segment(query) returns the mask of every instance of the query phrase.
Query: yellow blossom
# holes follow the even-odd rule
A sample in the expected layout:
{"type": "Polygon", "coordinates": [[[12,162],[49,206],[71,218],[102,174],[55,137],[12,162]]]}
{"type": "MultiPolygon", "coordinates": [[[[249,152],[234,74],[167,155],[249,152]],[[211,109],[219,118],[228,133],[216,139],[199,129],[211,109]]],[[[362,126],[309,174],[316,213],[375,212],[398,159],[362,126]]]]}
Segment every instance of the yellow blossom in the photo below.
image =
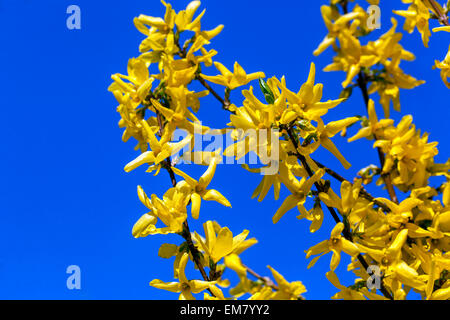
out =
{"type": "Polygon", "coordinates": [[[226,68],[225,66],[218,62],[214,62],[214,64],[217,69],[221,74],[216,76],[209,76],[202,74],[201,75],[205,80],[224,86],[230,89],[234,89],[240,86],[245,85],[251,81],[260,78],[264,78],[265,76],[263,72],[259,72],[247,74],[241,66],[235,61],[233,73],[226,68]]]}
{"type": "Polygon", "coordinates": [[[332,229],[330,240],[325,240],[314,246],[310,248],[306,251],[307,255],[306,256],[307,259],[313,255],[320,255],[312,259],[307,268],[314,266],[317,261],[322,255],[332,252],[332,256],[330,264],[330,270],[333,271],[336,269],[339,264],[341,257],[341,251],[343,251],[351,256],[355,256],[359,254],[360,250],[357,245],[344,238],[341,234],[344,229],[344,223],[339,223],[332,229]]]}

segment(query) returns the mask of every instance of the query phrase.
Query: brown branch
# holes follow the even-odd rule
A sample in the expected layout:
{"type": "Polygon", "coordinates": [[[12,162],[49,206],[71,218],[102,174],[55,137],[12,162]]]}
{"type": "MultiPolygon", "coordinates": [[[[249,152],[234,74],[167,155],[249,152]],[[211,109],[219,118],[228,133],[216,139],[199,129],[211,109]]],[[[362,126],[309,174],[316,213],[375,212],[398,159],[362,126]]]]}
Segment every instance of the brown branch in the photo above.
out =
{"type": "Polygon", "coordinates": [[[444,13],[440,11],[439,5],[437,4],[435,0],[421,0],[426,4],[427,1],[430,4],[433,9],[434,12],[438,18],[439,22],[446,26],[450,26],[449,20],[448,16],[444,13]]]}
{"type": "MultiPolygon", "coordinates": [[[[200,260],[200,252],[195,246],[193,242],[189,226],[187,219],[183,222],[183,231],[181,234],[185,240],[188,248],[191,253],[194,262],[200,272],[202,276],[205,281],[210,281],[200,260]]],[[[177,182],[173,169],[172,171],[172,166],[170,156],[163,161],[163,166],[169,174],[173,187],[176,187],[177,182]]],[[[159,135],[162,136],[163,134],[164,126],[161,114],[157,109],[156,114],[159,127],[159,135]]],[[[214,295],[210,289],[207,290],[210,292],[214,297],[214,295]]]]}
{"type": "MultiPolygon", "coordinates": [[[[260,275],[250,268],[244,264],[242,264],[243,266],[247,271],[249,273],[253,276],[261,281],[267,286],[275,290],[275,291],[279,291],[279,287],[276,285],[274,283],[269,277],[264,277],[260,275]]],[[[299,299],[297,300],[304,300],[306,299],[302,296],[300,294],[297,298],[299,299]]]]}
{"type": "MultiPolygon", "coordinates": [[[[220,96],[208,83],[205,79],[201,77],[199,73],[198,73],[195,78],[197,80],[221,103],[223,109],[230,111],[228,107],[232,104],[229,100],[229,94],[225,94],[225,99],[220,96]]],[[[185,43],[185,45],[181,50],[181,47],[179,43],[179,37],[176,37],[175,40],[176,44],[180,50],[176,53],[179,57],[183,59],[186,58],[186,53],[188,45],[193,42],[193,38],[189,41],[185,43]]],[[[196,64],[190,63],[194,66],[196,64]]]]}
{"type": "Polygon", "coordinates": [[[231,104],[231,103],[227,97],[223,98],[208,84],[206,80],[199,75],[197,75],[196,78],[217,100],[221,103],[223,109],[230,111],[231,111],[229,108],[231,104]]]}
{"type": "MultiPolygon", "coordinates": [[[[360,71],[357,81],[358,86],[361,90],[366,107],[366,110],[368,110],[369,102],[369,95],[367,85],[368,84],[367,79],[363,71],[360,71]]],[[[390,173],[382,171],[381,176],[385,182],[386,188],[392,201],[398,204],[398,199],[393,185],[391,180],[390,173]]],[[[385,155],[383,151],[380,147],[377,147],[377,151],[381,166],[383,169],[385,162],[385,155]]],[[[374,134],[375,141],[379,138],[374,134]]]]}
{"type": "Polygon", "coordinates": [[[243,266],[251,275],[260,280],[267,286],[268,286],[277,291],[279,290],[278,286],[276,286],[272,280],[268,277],[264,277],[260,275],[250,268],[244,264],[242,264],[243,266]]]}

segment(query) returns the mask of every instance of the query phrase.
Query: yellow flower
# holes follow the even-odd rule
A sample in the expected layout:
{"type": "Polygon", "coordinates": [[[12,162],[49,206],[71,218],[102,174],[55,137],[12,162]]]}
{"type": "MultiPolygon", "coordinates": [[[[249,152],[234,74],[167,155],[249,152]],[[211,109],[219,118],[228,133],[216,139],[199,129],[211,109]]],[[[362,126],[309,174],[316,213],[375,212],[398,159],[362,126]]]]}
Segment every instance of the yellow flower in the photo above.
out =
{"type": "Polygon", "coordinates": [[[271,271],[274,278],[278,286],[278,290],[277,290],[272,294],[271,299],[276,300],[297,300],[301,298],[301,294],[307,292],[306,288],[301,281],[294,281],[289,283],[282,275],[270,266],[267,266],[271,271]]]}
{"type": "Polygon", "coordinates": [[[354,36],[353,36],[349,30],[344,30],[338,35],[339,42],[341,46],[339,50],[338,56],[333,59],[333,63],[324,68],[324,71],[336,71],[341,70],[347,72],[347,77],[342,83],[342,87],[345,88],[351,83],[354,78],[360,71],[362,67],[368,68],[374,65],[379,61],[379,57],[361,47],[359,40],[354,36]]]}
{"type": "Polygon", "coordinates": [[[179,104],[174,110],[167,108],[163,107],[157,100],[151,99],[152,104],[164,117],[169,123],[169,125],[165,127],[170,131],[172,131],[176,128],[183,129],[187,131],[192,136],[197,133],[201,133],[204,134],[210,129],[201,125],[201,124],[195,116],[187,110],[186,105],[179,104]],[[188,121],[188,118],[194,121],[194,122],[188,121]]]}
{"type": "Polygon", "coordinates": [[[209,76],[202,74],[201,75],[205,80],[224,86],[230,89],[234,89],[237,87],[245,85],[251,81],[260,78],[264,78],[265,76],[263,72],[259,72],[247,74],[241,66],[235,61],[233,73],[226,68],[225,66],[218,62],[214,62],[215,67],[216,67],[222,75],[213,76],[209,76]]]}
{"type": "Polygon", "coordinates": [[[342,285],[339,280],[336,274],[332,271],[328,271],[326,274],[327,279],[338,289],[341,291],[337,293],[330,298],[334,299],[353,300],[366,300],[363,294],[351,288],[348,288],[342,285]]]}
{"type": "Polygon", "coordinates": [[[352,210],[357,209],[356,204],[359,198],[359,193],[361,188],[362,180],[358,179],[354,185],[347,181],[343,181],[341,184],[340,194],[341,192],[341,199],[336,195],[330,187],[326,193],[321,192],[319,195],[320,200],[328,206],[333,207],[339,210],[343,214],[348,215],[352,210]]]}
{"type": "Polygon", "coordinates": [[[424,282],[420,280],[419,276],[416,270],[410,266],[404,261],[402,259],[402,248],[405,244],[408,236],[408,229],[404,229],[399,231],[390,245],[386,248],[379,250],[366,247],[362,245],[358,245],[361,251],[366,253],[379,263],[381,270],[386,278],[391,278],[391,281],[397,281],[416,289],[425,290],[425,286],[424,282]]]}
{"type": "Polygon", "coordinates": [[[308,192],[311,190],[312,186],[315,182],[319,181],[324,174],[325,173],[323,169],[319,169],[310,179],[302,178],[300,182],[294,177],[287,179],[283,179],[283,182],[292,194],[287,197],[279,208],[276,212],[272,219],[273,223],[277,223],[285,213],[295,207],[297,207],[299,211],[302,215],[308,215],[307,211],[304,206],[308,192]]]}
{"type": "Polygon", "coordinates": [[[189,199],[187,198],[175,188],[170,189],[164,194],[162,202],[156,195],[152,195],[150,200],[140,185],[138,188],[138,194],[140,201],[151,211],[141,216],[141,217],[135,224],[132,231],[132,235],[136,238],[140,237],[144,237],[150,234],[157,234],[178,233],[183,230],[183,224],[187,217],[186,208],[189,199]],[[156,228],[156,224],[159,219],[167,226],[163,228],[156,228]]]}
{"type": "Polygon", "coordinates": [[[442,62],[438,62],[436,59],[434,68],[437,68],[441,70],[440,74],[442,79],[442,80],[446,86],[450,89],[450,83],[448,80],[448,79],[450,76],[450,48],[449,46],[449,50],[445,58],[442,62]]]}
{"type": "Polygon", "coordinates": [[[222,291],[214,285],[217,282],[211,282],[199,280],[187,280],[185,273],[185,268],[189,259],[189,255],[186,253],[184,253],[181,259],[180,264],[178,275],[179,282],[164,282],[158,279],[153,280],[150,282],[150,286],[161,289],[173,292],[180,293],[179,300],[196,300],[192,294],[193,293],[199,293],[205,290],[210,289],[217,298],[224,299],[222,291]]]}
{"type": "Polygon", "coordinates": [[[390,119],[383,119],[379,121],[376,113],[375,108],[374,101],[370,99],[368,106],[368,110],[369,120],[366,126],[359,130],[357,134],[352,137],[348,139],[348,142],[352,142],[359,139],[363,138],[367,138],[374,139],[374,137],[382,133],[385,128],[393,125],[394,120],[390,119]]]}
{"type": "Polygon", "coordinates": [[[423,203],[422,200],[415,198],[407,198],[399,204],[397,204],[387,199],[383,198],[376,198],[375,200],[385,203],[389,208],[392,211],[387,215],[388,221],[392,226],[396,228],[400,227],[400,225],[405,224],[413,217],[412,209],[423,203]]]}
{"type": "Polygon", "coordinates": [[[431,176],[429,168],[433,165],[433,159],[438,153],[437,147],[437,142],[432,142],[428,143],[428,133],[421,136],[420,130],[416,130],[414,125],[412,125],[412,117],[409,115],[402,118],[399,124],[395,127],[386,128],[381,136],[378,136],[378,140],[374,142],[374,147],[379,147],[386,155],[386,160],[382,170],[384,172],[391,172],[393,183],[401,190],[405,192],[413,188],[420,188],[426,186],[428,179],[431,176]]]}
{"type": "MultiPolygon", "coordinates": [[[[367,14],[364,9],[357,5],[354,6],[353,11],[342,15],[340,15],[336,6],[321,6],[321,14],[328,31],[327,36],[322,41],[313,53],[315,56],[319,55],[330,46],[336,47],[336,40],[344,30],[350,30],[352,34],[356,34],[359,28],[361,29],[361,33],[367,32],[365,29],[367,18],[367,14]]],[[[333,5],[339,1],[332,1],[333,5]]]]}
{"type": "Polygon", "coordinates": [[[128,75],[115,74],[111,76],[114,81],[108,89],[110,92],[118,91],[123,94],[129,93],[136,107],[145,100],[152,86],[154,78],[149,76],[148,65],[144,61],[140,59],[133,58],[128,61],[128,75]],[[125,79],[129,81],[128,83],[123,81],[122,79],[125,79]]]}
{"type": "Polygon", "coordinates": [[[203,225],[205,233],[205,240],[195,232],[193,239],[200,245],[200,247],[213,262],[216,263],[221,259],[231,254],[239,255],[240,254],[249,247],[258,242],[254,238],[246,240],[246,239],[250,231],[245,230],[240,234],[234,237],[231,231],[226,227],[221,228],[218,224],[211,221],[207,221],[203,225]]]}
{"type": "Polygon", "coordinates": [[[142,120],[140,123],[146,136],[146,139],[150,146],[151,151],[147,151],[138,156],[137,158],[127,164],[124,169],[127,173],[142,165],[146,163],[158,165],[164,160],[172,155],[177,153],[184,147],[192,141],[193,137],[192,135],[187,135],[182,141],[175,143],[169,143],[172,134],[169,130],[165,130],[163,135],[159,141],[156,137],[153,131],[145,120],[142,120]]]}
{"type": "Polygon", "coordinates": [[[323,85],[319,83],[315,85],[315,77],[316,71],[315,64],[311,62],[310,69],[307,81],[302,85],[298,93],[295,93],[286,88],[285,80],[278,82],[278,84],[285,95],[290,106],[284,112],[281,117],[280,122],[283,124],[287,124],[298,118],[317,121],[322,116],[326,114],[328,110],[335,107],[346,99],[329,100],[325,102],[319,102],[322,98],[323,85]]]}
{"type": "Polygon", "coordinates": [[[412,33],[416,27],[421,34],[423,43],[425,47],[428,47],[429,38],[431,35],[429,28],[429,19],[431,18],[429,10],[424,3],[426,1],[416,0],[408,1],[409,3],[413,2],[407,10],[394,10],[393,12],[398,15],[402,16],[406,18],[404,26],[405,31],[412,33]]]}
{"type": "Polygon", "coordinates": [[[200,27],[200,21],[205,11],[201,12],[199,16],[193,21],[192,20],[195,13],[201,3],[200,1],[193,1],[188,4],[186,10],[182,10],[176,14],[175,23],[177,27],[177,31],[191,30],[194,31],[198,30],[200,27]]]}
{"type": "Polygon", "coordinates": [[[175,167],[172,168],[175,174],[179,175],[185,179],[186,184],[180,185],[180,192],[184,193],[186,197],[190,199],[191,203],[191,214],[194,219],[198,219],[200,210],[201,202],[202,199],[208,201],[215,201],[225,206],[231,207],[231,205],[227,199],[218,191],[214,189],[207,189],[214,175],[218,161],[216,157],[213,156],[207,169],[198,181],[194,179],[182,171],[175,167]]]}
{"type": "Polygon", "coordinates": [[[341,256],[341,251],[343,251],[351,256],[355,256],[359,254],[360,250],[357,245],[344,238],[341,234],[344,229],[344,223],[339,223],[332,229],[330,240],[325,240],[314,246],[310,248],[306,251],[307,255],[306,256],[307,259],[313,255],[320,255],[313,258],[309,264],[307,268],[314,266],[317,261],[322,255],[332,252],[332,256],[330,264],[330,270],[333,271],[336,269],[339,264],[341,256]]]}
{"type": "Polygon", "coordinates": [[[318,142],[338,159],[344,167],[346,169],[350,168],[351,164],[347,161],[334,144],[330,138],[334,137],[338,133],[359,120],[357,117],[350,117],[340,120],[331,122],[324,126],[323,120],[319,119],[317,131],[319,132],[319,137],[318,142]]]}
{"type": "Polygon", "coordinates": [[[310,232],[313,233],[319,230],[322,225],[324,214],[320,203],[321,202],[316,200],[312,209],[308,211],[306,216],[302,214],[296,217],[300,219],[304,218],[310,221],[311,221],[310,228],[310,232]]]}

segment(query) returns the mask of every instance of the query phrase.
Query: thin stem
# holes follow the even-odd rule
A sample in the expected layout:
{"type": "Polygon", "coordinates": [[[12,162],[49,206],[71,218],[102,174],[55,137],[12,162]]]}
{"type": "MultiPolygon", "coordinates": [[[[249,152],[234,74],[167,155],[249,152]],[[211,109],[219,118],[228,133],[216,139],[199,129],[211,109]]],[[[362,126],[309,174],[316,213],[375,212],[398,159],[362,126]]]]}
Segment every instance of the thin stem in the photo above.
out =
{"type": "Polygon", "coordinates": [[[440,11],[439,5],[437,4],[435,0],[422,0],[424,3],[428,1],[428,2],[432,7],[435,13],[438,18],[439,22],[445,25],[446,26],[450,26],[449,20],[448,16],[444,13],[440,11]]]}
{"type": "Polygon", "coordinates": [[[223,99],[206,81],[207,80],[203,79],[200,75],[197,75],[196,78],[217,100],[221,103],[223,109],[230,111],[228,107],[232,104],[231,103],[227,98],[223,99]]]}
{"type": "Polygon", "coordinates": [[[265,284],[275,290],[279,290],[278,286],[276,286],[270,278],[261,276],[253,270],[244,264],[243,265],[244,267],[251,275],[260,280],[265,284]]]}
{"type": "MultiPolygon", "coordinates": [[[[232,104],[229,100],[229,96],[226,94],[224,99],[209,85],[205,79],[200,76],[200,74],[197,74],[195,78],[197,80],[221,103],[223,109],[230,111],[228,107],[232,104]]],[[[177,54],[181,59],[186,58],[186,54],[187,46],[192,42],[191,38],[191,42],[187,42],[183,48],[181,49],[179,42],[179,37],[176,38],[176,43],[178,47],[180,50],[177,54]]]]}
{"type": "MultiPolygon", "coordinates": [[[[185,240],[188,248],[191,253],[194,262],[200,272],[202,276],[205,281],[210,281],[200,260],[200,252],[195,246],[192,239],[190,230],[189,225],[187,219],[183,222],[183,231],[181,234],[185,240]]],[[[164,160],[164,164],[163,166],[169,174],[173,187],[176,187],[177,182],[173,169],[172,171],[172,166],[170,156],[164,160]]],[[[159,135],[162,136],[163,134],[164,126],[160,112],[156,109],[156,114],[159,127],[159,135]]],[[[208,289],[210,293],[214,296],[214,294],[208,289]]]]}
{"type": "MultiPolygon", "coordinates": [[[[383,203],[377,200],[368,192],[362,187],[361,187],[359,195],[360,196],[372,202],[373,202],[380,207],[386,212],[391,212],[390,208],[383,203]]],[[[313,159],[313,160],[319,168],[320,168],[324,169],[327,174],[334,178],[341,183],[345,181],[350,183],[353,184],[348,180],[346,179],[336,172],[317,161],[313,159]]]]}
{"type": "MultiPolygon", "coordinates": [[[[274,283],[269,277],[264,277],[260,275],[250,268],[244,264],[243,265],[244,267],[247,271],[249,273],[256,278],[263,282],[266,286],[270,287],[276,291],[280,290],[278,289],[280,288],[276,285],[274,283]]],[[[305,298],[300,295],[296,298],[298,298],[298,300],[305,300],[305,298]]]]}
{"type": "MultiPolygon", "coordinates": [[[[369,101],[369,95],[367,85],[368,84],[367,79],[363,71],[360,71],[357,81],[358,86],[361,90],[366,107],[367,112],[368,111],[369,101]]],[[[385,183],[387,190],[392,201],[398,204],[398,199],[393,185],[391,180],[390,173],[382,171],[381,175],[385,183]]],[[[385,155],[383,151],[380,147],[377,147],[377,151],[381,166],[382,170],[384,166],[385,162],[385,155]]],[[[374,133],[375,140],[378,140],[378,138],[374,133]]]]}

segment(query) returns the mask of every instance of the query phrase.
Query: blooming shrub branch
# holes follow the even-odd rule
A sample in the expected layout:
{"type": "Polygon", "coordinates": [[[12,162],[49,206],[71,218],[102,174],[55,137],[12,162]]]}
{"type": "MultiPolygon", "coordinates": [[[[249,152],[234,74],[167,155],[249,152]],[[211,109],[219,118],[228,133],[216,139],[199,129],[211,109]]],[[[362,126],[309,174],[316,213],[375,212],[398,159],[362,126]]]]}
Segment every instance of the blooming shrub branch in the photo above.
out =
{"type": "MultiPolygon", "coordinates": [[[[412,290],[426,299],[450,299],[450,159],[445,163],[435,163],[437,142],[428,142],[428,135],[417,130],[409,114],[397,124],[390,118],[391,108],[400,112],[400,91],[413,89],[425,82],[405,73],[400,66],[402,61],[413,61],[415,57],[400,44],[403,34],[396,31],[398,22],[392,17],[392,28],[375,41],[362,42],[373,30],[367,25],[368,14],[362,7],[347,0],[331,0],[329,5],[322,5],[321,11],[328,33],[314,52],[316,56],[331,48],[335,54],[331,63],[323,70],[346,72],[341,97],[322,102],[323,84],[316,82],[316,65],[311,63],[308,77],[297,92],[287,87],[285,78],[268,77],[261,71],[249,73],[236,61],[231,70],[214,59],[218,51],[206,48],[223,29],[222,24],[211,30],[202,30],[201,20],[205,12],[196,15],[201,2],[193,1],[183,10],[176,12],[169,3],[162,1],[166,9],[164,18],[142,15],[134,19],[135,26],[145,37],[139,47],[140,55],[129,60],[127,75],[113,74],[110,89],[117,100],[124,143],[132,138],[138,142],[135,149],[141,153],[124,167],[127,173],[143,165],[157,176],[162,169],[168,172],[171,185],[163,195],[149,195],[138,185],[138,198],[148,210],[134,225],[132,233],[135,238],[157,235],[178,234],[183,242],[163,244],[158,253],[161,258],[174,258],[174,281],[152,280],[150,286],[178,293],[180,299],[194,299],[194,294],[203,293],[203,299],[302,299],[306,289],[300,281],[288,281],[272,267],[268,266],[274,280],[260,275],[245,264],[239,255],[258,242],[247,229],[239,233],[206,218],[208,214],[201,211],[203,200],[231,208],[231,202],[214,185],[214,174],[225,157],[243,158],[252,151],[264,165],[256,168],[243,164],[245,170],[263,175],[252,196],[262,202],[272,187],[277,201],[283,186],[290,192],[271,219],[275,224],[287,214],[298,209],[297,218],[310,221],[310,232],[315,232],[322,227],[325,206],[336,224],[328,237],[304,252],[311,268],[321,256],[331,253],[330,270],[325,276],[339,291],[332,297],[338,299],[405,299],[412,290]],[[379,166],[371,164],[359,171],[358,176],[350,180],[313,158],[313,152],[323,147],[340,162],[344,171],[351,166],[347,155],[343,155],[332,139],[338,134],[345,136],[356,124],[362,125],[347,142],[363,139],[372,141],[380,162],[379,166]],[[213,129],[204,125],[196,116],[202,104],[202,98],[210,94],[215,97],[223,109],[229,111],[228,129],[213,129]],[[323,116],[350,98],[355,87],[362,91],[367,117],[350,116],[326,123],[323,116]],[[195,140],[202,136],[224,134],[231,129],[232,144],[223,149],[194,151],[195,140]],[[344,253],[352,257],[348,269],[356,275],[354,284],[342,285],[335,272],[344,253]],[[195,158],[194,163],[207,167],[199,178],[193,177],[178,163],[179,153],[183,160],[195,158]],[[374,183],[387,191],[388,198],[372,195],[363,187],[374,183]],[[379,287],[368,286],[373,265],[381,270],[379,287]],[[231,101],[230,92],[244,87],[242,105],[238,106],[231,101]],[[188,279],[185,269],[190,262],[199,272],[201,279],[188,279]],[[239,282],[225,293],[231,282],[223,274],[228,269],[236,273],[239,282]],[[191,231],[188,220],[204,219],[203,230],[191,231]],[[375,93],[385,114],[382,120],[376,112],[375,93]],[[429,178],[440,175],[442,182],[441,186],[431,186],[429,178]],[[275,171],[267,174],[269,154],[276,165],[275,171]],[[180,141],[172,141],[177,129],[186,133],[180,141]],[[192,91],[193,82],[197,82],[206,90],[192,91]],[[215,87],[223,87],[223,95],[218,91],[215,87]]],[[[433,0],[402,0],[411,7],[393,12],[406,18],[404,28],[408,32],[418,29],[426,47],[431,34],[428,27],[429,20],[435,19],[443,25],[432,31],[449,31],[447,9],[433,0]]],[[[435,67],[441,69],[442,80],[450,88],[447,80],[450,70],[449,53],[443,62],[436,61],[435,67]]],[[[379,1],[373,0],[368,4],[377,5],[379,1]]]]}

